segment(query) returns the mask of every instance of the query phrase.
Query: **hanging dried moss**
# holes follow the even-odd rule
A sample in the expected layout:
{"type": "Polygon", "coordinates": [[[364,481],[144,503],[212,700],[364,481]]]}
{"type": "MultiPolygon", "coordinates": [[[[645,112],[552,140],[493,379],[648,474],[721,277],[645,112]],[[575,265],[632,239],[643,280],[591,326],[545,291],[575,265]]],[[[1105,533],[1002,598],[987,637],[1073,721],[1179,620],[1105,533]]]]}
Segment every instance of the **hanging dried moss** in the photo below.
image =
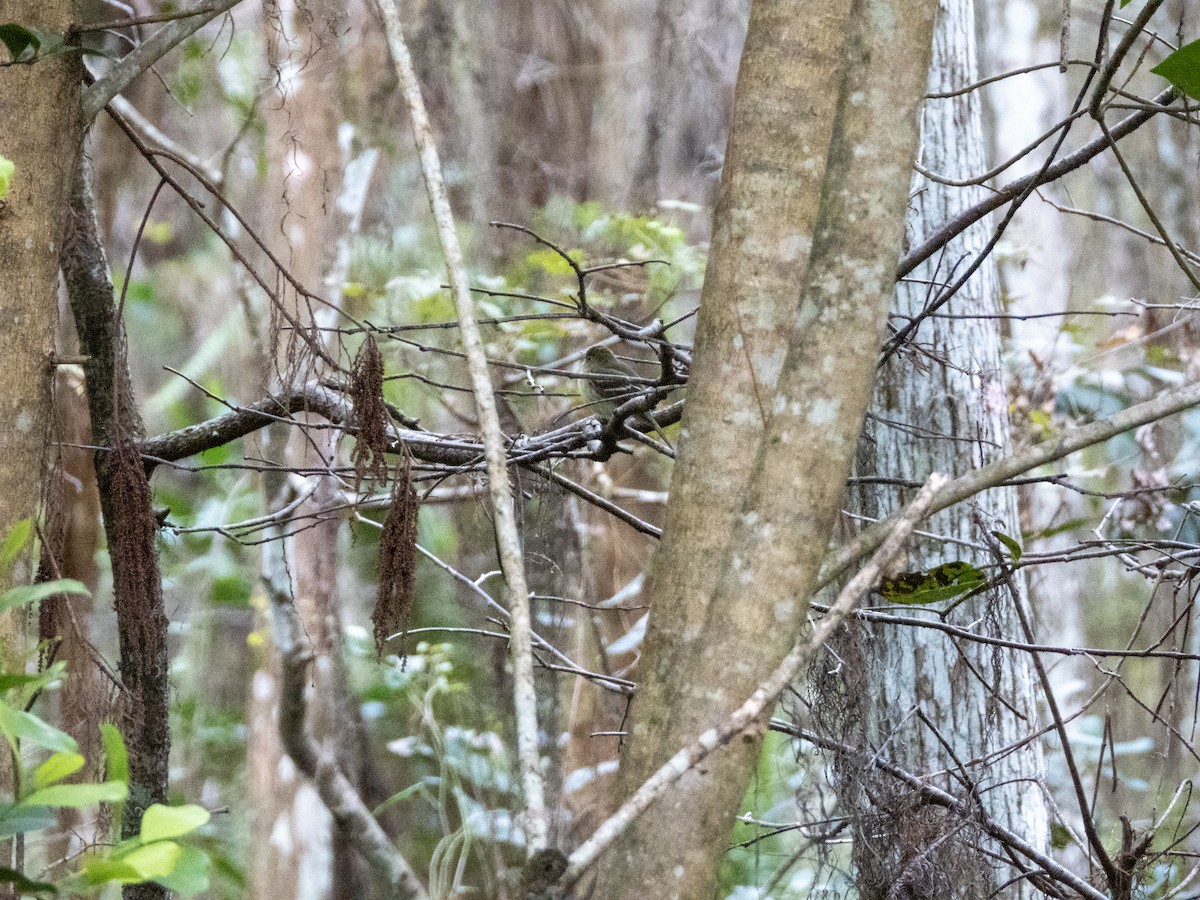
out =
{"type": "Polygon", "coordinates": [[[352,372],[353,377],[351,393],[357,429],[357,440],[351,456],[356,470],[356,491],[368,473],[383,483],[387,481],[388,467],[385,455],[388,447],[388,431],[389,415],[383,396],[383,384],[384,368],[382,358],[373,335],[369,335],[355,360],[352,372]]]}
{"type": "Polygon", "coordinates": [[[418,516],[420,503],[412,480],[411,459],[406,455],[397,470],[391,493],[392,502],[382,530],[379,549],[378,588],[376,603],[372,615],[375,645],[377,657],[382,654],[383,645],[390,636],[399,633],[401,637],[401,655],[404,655],[403,643],[415,596],[416,550],[418,516]]]}

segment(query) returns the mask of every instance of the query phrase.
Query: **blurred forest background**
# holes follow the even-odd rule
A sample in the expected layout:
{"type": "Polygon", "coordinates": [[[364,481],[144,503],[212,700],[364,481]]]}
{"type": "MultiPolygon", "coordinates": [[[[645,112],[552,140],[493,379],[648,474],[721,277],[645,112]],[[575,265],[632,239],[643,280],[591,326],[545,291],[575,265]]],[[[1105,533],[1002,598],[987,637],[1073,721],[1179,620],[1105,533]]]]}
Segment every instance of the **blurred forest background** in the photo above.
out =
{"type": "MultiPolygon", "coordinates": [[[[504,620],[493,606],[501,586],[485,481],[475,467],[413,464],[419,502],[415,602],[395,636],[373,624],[381,529],[394,497],[388,484],[356,481],[349,439],[301,411],[304,429],[280,424],[156,469],[151,485],[163,519],[158,541],[170,642],[171,798],[220,811],[195,839],[211,860],[211,898],[343,898],[375,896],[314,790],[284,755],[278,734],[279,673],[268,616],[270,576],[285,571],[313,654],[309,720],[435,896],[513,897],[524,856],[504,620]]],[[[425,0],[403,4],[404,23],[440,149],[508,436],[543,433],[590,414],[573,376],[587,347],[605,340],[650,380],[660,360],[571,311],[577,274],[550,241],[583,267],[616,264],[587,278],[593,308],[640,326],[659,318],[686,348],[700,296],[748,5],[744,0],[425,0]]],[[[253,230],[297,282],[332,301],[325,308],[274,283],[347,367],[374,331],[385,369],[383,396],[409,425],[472,442],[477,429],[446,278],[401,95],[373,4],[312,1],[243,3],[187,40],[113,102],[140,140],[191,161],[240,215],[207,209],[255,265],[267,257],[244,238],[253,230]]],[[[1200,412],[1191,411],[1102,443],[1018,480],[1016,520],[992,522],[1026,580],[1037,639],[1094,817],[1111,847],[1155,829],[1154,854],[1139,857],[1136,897],[1196,896],[1199,812],[1191,794],[1198,708],[1195,561],[1200,552],[1200,412]],[[1085,648],[1163,652],[1113,658],[1085,648]]],[[[998,306],[992,315],[1000,367],[989,403],[1007,412],[1013,447],[1029,446],[1198,378],[1196,291],[1162,243],[1116,158],[1103,154],[1025,201],[993,250],[998,306]]],[[[641,588],[669,496],[671,456],[628,439],[607,461],[562,458],[515,476],[517,511],[534,605],[539,703],[555,845],[576,845],[617,806],[616,756],[648,614],[641,588]]],[[[123,308],[133,392],[151,439],[260,401],[289,370],[297,334],[184,199],[166,190],[115,122],[102,114],[87,143],[99,225],[123,308]]],[[[833,753],[777,731],[768,738],[722,867],[720,897],[860,897],[833,753]]],[[[1068,50],[1062,54],[1063,4],[1046,0],[984,0],[965,21],[974,38],[979,78],[1045,64],[970,92],[982,130],[969,171],[976,175],[1017,154],[1066,115],[1089,70],[1058,60],[1093,57],[1104,3],[1074,0],[1068,50]]],[[[72,317],[64,299],[55,407],[71,561],[63,567],[93,592],[72,614],[110,667],[117,665],[109,565],[100,524],[72,317]]],[[[1119,144],[1145,198],[1180,248],[1198,248],[1200,140],[1185,116],[1159,115],[1119,144]]],[[[1059,735],[1041,741],[1053,851],[1082,871],[1090,860],[1059,735]]],[[[1184,0],[1169,0],[1153,18],[1140,72],[1124,89],[1151,97],[1163,84],[1147,71],[1198,24],[1184,0]]],[[[103,680],[79,676],[56,695],[63,725],[95,759],[99,740],[78,726],[108,715],[103,680]]],[[[822,721],[820,672],[784,701],[793,722],[822,721]]],[[[160,12],[159,4],[138,0],[88,9],[92,23],[160,12]]],[[[875,594],[872,609],[951,622],[949,612],[875,594]]],[[[98,31],[92,38],[119,55],[154,25],[98,31]]],[[[1039,169],[1036,152],[990,177],[998,185],[1039,169]]],[[[77,849],[68,834],[36,846],[47,862],[77,849]]],[[[952,514],[977,532],[979,511],[962,505],[952,514]]],[[[961,259],[942,258],[941,278],[956,276],[961,259]]],[[[846,502],[854,513],[872,517],[871,499],[846,502]]],[[[82,649],[69,670],[96,670],[82,649]]]]}

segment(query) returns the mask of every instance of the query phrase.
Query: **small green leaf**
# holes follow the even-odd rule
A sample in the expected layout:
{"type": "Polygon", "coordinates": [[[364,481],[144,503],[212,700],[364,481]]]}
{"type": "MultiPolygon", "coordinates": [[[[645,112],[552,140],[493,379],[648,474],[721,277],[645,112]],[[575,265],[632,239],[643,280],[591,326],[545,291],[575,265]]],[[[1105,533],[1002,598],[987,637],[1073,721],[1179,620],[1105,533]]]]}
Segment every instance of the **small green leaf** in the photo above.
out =
{"type": "MultiPolygon", "coordinates": [[[[17,556],[30,541],[32,534],[32,519],[27,518],[19,521],[13,525],[0,544],[0,572],[7,571],[17,556]]],[[[11,161],[3,160],[11,165],[11,161]]]]}
{"type": "Polygon", "coordinates": [[[100,728],[103,746],[105,752],[107,776],[110,781],[128,782],[128,756],[127,749],[120,731],[116,726],[110,723],[101,723],[100,728]]]}
{"type": "Polygon", "coordinates": [[[923,572],[906,572],[881,581],[879,591],[888,601],[909,605],[926,605],[954,598],[982,586],[986,582],[983,571],[965,562],[952,561],[923,572]]]}
{"type": "Polygon", "coordinates": [[[252,595],[252,586],[249,580],[239,573],[213,577],[210,593],[210,601],[213,605],[240,608],[249,608],[250,599],[252,595]]]}
{"type": "Polygon", "coordinates": [[[12,177],[15,171],[15,163],[5,157],[0,156],[0,201],[3,201],[7,196],[11,187],[12,177]]]}
{"type": "Polygon", "coordinates": [[[16,607],[33,603],[58,594],[80,594],[90,596],[90,592],[85,585],[75,579],[58,579],[29,585],[20,585],[7,590],[0,597],[0,612],[16,607]]]}
{"type": "Polygon", "coordinates": [[[1200,99],[1200,39],[1189,43],[1170,54],[1157,66],[1150,71],[1163,77],[1176,87],[1193,99],[1200,99]]]}
{"type": "Polygon", "coordinates": [[[6,840],[18,834],[35,832],[49,827],[57,822],[54,812],[46,807],[34,807],[21,804],[0,804],[0,840],[6,840]]]}
{"type": "Polygon", "coordinates": [[[211,817],[208,811],[197,805],[186,805],[174,807],[153,803],[144,813],[140,828],[140,839],[144,843],[175,838],[191,832],[207,823],[211,817]]]}
{"type": "Polygon", "coordinates": [[[120,862],[136,871],[139,880],[151,880],[165,877],[171,874],[181,854],[182,849],[180,845],[172,841],[157,841],[140,847],[120,856],[120,862]]]}
{"type": "Polygon", "coordinates": [[[35,788],[43,788],[63,780],[81,769],[85,764],[85,759],[81,754],[60,752],[52,755],[37,767],[34,773],[34,782],[35,788]]]}
{"type": "Polygon", "coordinates": [[[128,795],[128,785],[124,782],[107,782],[99,784],[56,784],[37,790],[21,801],[31,806],[64,807],[78,808],[98,804],[124,801],[128,795]]]}
{"type": "Polygon", "coordinates": [[[34,674],[26,675],[11,673],[0,673],[0,693],[35,683],[44,681],[43,677],[39,674],[34,674]]]}
{"type": "Polygon", "coordinates": [[[57,894],[58,890],[53,884],[31,880],[22,873],[7,867],[0,867],[0,884],[11,884],[20,895],[28,895],[57,894]]]}
{"type": "Polygon", "coordinates": [[[211,863],[208,854],[197,848],[183,845],[173,870],[169,875],[155,878],[156,882],[172,891],[185,896],[191,896],[205,891],[209,888],[211,863]]]}
{"type": "Polygon", "coordinates": [[[37,746],[59,752],[78,752],[78,745],[71,736],[50,725],[34,715],[13,708],[0,700],[0,730],[10,741],[25,740],[37,746]]]}
{"type": "Polygon", "coordinates": [[[137,869],[121,860],[117,860],[101,857],[93,857],[84,864],[81,872],[84,882],[91,886],[96,886],[111,882],[130,883],[144,880],[140,875],[137,869]]]}
{"type": "Polygon", "coordinates": [[[0,41],[6,46],[13,62],[32,60],[36,55],[41,45],[41,41],[35,32],[25,27],[15,23],[2,23],[0,27],[0,41]]]}
{"type": "Polygon", "coordinates": [[[1022,546],[1012,537],[1004,533],[997,531],[992,531],[993,536],[1008,549],[1013,562],[1018,562],[1023,554],[1022,546]]]}
{"type": "Polygon", "coordinates": [[[66,661],[58,660],[48,668],[38,673],[25,674],[9,672],[0,672],[0,696],[5,692],[21,688],[33,690],[44,689],[61,684],[66,675],[66,661]]]}

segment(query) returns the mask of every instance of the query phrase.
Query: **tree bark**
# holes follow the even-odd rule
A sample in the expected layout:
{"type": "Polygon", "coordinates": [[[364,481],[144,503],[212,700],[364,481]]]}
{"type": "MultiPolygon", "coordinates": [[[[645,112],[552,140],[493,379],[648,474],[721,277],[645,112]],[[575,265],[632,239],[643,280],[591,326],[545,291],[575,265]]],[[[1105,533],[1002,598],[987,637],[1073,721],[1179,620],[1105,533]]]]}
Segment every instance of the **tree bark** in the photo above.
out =
{"type": "MultiPolygon", "coordinates": [[[[68,296],[85,360],[84,368],[93,439],[104,450],[95,455],[95,468],[109,556],[112,567],[122,686],[120,725],[129,753],[130,795],[122,822],[122,838],[137,836],[145,808],[166,801],[169,775],[169,660],[166,618],[156,544],[157,534],[147,477],[137,452],[144,430],[133,393],[124,344],[124,331],[97,222],[91,183],[84,158],[77,162],[71,190],[71,220],[65,235],[61,263],[68,296]]],[[[157,900],[166,896],[166,889],[153,882],[124,886],[125,900],[157,900]]]]}
{"type": "MultiPolygon", "coordinates": [[[[266,30],[269,66],[281,72],[278,97],[266,106],[266,139],[269,158],[264,195],[279,199],[262,207],[263,233],[275,254],[301,284],[338,302],[345,271],[330,277],[340,241],[347,240],[349,217],[340,198],[346,161],[338,142],[346,90],[345,45],[349,15],[342,2],[283,2],[266,30]]],[[[254,675],[251,701],[252,735],[248,763],[257,831],[274,835],[272,842],[258,844],[250,865],[253,897],[343,898],[368,896],[358,858],[334,822],[315,788],[284,754],[277,730],[281,700],[278,661],[273,657],[254,675]]],[[[303,527],[264,557],[264,565],[284,566],[283,580],[290,578],[291,597],[313,656],[311,695],[308,699],[308,729],[315,741],[337,759],[343,772],[355,783],[362,768],[360,729],[345,667],[337,581],[339,520],[325,519],[303,527]]],[[[269,429],[270,457],[309,471],[336,464],[336,433],[328,431],[304,432],[302,427],[269,429]]],[[[307,327],[332,325],[330,312],[289,291],[280,295],[293,317],[307,327]]],[[[331,476],[311,475],[320,481],[312,498],[295,511],[295,523],[308,522],[317,509],[332,504],[336,488],[331,476]]],[[[284,340],[266,380],[289,384],[308,362],[292,355],[284,340]]],[[[269,510],[286,504],[287,493],[265,481],[264,504],[269,510]]]]}
{"type": "MultiPolygon", "coordinates": [[[[917,132],[915,111],[925,85],[935,5],[913,0],[859,0],[852,8],[787,1],[754,5],[740,77],[722,197],[714,222],[714,241],[667,524],[650,578],[651,622],[642,692],[634,704],[623,783],[633,788],[677,750],[739,705],[783,658],[806,619],[809,597],[829,536],[869,396],[899,244],[917,132]],[[795,275],[807,254],[809,266],[798,306],[795,275]]],[[[619,841],[600,872],[597,897],[708,897],[762,740],[759,726],[685,777],[672,794],[647,812],[619,841]]]]}
{"type": "MultiPolygon", "coordinates": [[[[817,718],[840,740],[858,731],[866,754],[881,752],[896,765],[919,774],[945,772],[964,760],[985,761],[960,773],[980,783],[983,807],[995,821],[1041,848],[1049,837],[1046,810],[1037,782],[1044,775],[1040,747],[1036,742],[1008,755],[991,756],[1035,731],[1037,720],[1028,656],[961,641],[949,643],[935,631],[891,625],[852,629],[839,643],[837,674],[822,676],[828,665],[817,666],[817,718]]],[[[998,286],[994,262],[986,262],[942,312],[979,318],[929,318],[905,350],[891,356],[879,372],[870,414],[859,445],[856,474],[919,482],[933,470],[957,477],[1010,453],[1009,428],[1000,347],[998,286]]],[[[994,860],[976,850],[979,832],[953,816],[932,815],[886,775],[870,778],[856,759],[839,764],[842,803],[855,819],[857,877],[862,898],[892,897],[899,880],[914,877],[906,861],[923,855],[922,897],[993,897],[998,875],[994,860]]],[[[1001,488],[982,493],[973,501],[981,519],[959,506],[931,517],[926,529],[940,537],[914,540],[903,570],[916,572],[958,559],[983,568],[995,562],[978,523],[1020,538],[1015,488],[1001,488]]],[[[948,179],[962,180],[986,170],[978,93],[927,101],[922,118],[923,167],[948,179]]],[[[933,48],[929,92],[949,92],[977,80],[972,0],[943,0],[933,48]]],[[[893,313],[899,327],[916,315],[981,251],[991,232],[985,220],[956,238],[940,256],[923,264],[898,286],[893,313]]],[[[918,175],[914,180],[909,227],[916,242],[982,197],[984,187],[950,187],[918,175]]],[[[1013,637],[1021,632],[1013,600],[1004,584],[957,607],[949,621],[991,636],[1013,637]]],[[[874,520],[903,510],[914,490],[869,480],[851,489],[850,510],[874,520]]],[[[1023,897],[1034,889],[1019,879],[1002,896],[1023,897]]],[[[898,611],[918,619],[930,616],[926,608],[898,611]]]]}
{"type": "MultiPolygon", "coordinates": [[[[0,392],[0,479],[0,536],[6,535],[16,522],[36,516],[41,495],[51,404],[51,363],[58,312],[57,300],[60,242],[72,172],[82,135],[79,117],[80,68],[76,54],[62,54],[30,64],[17,64],[0,68],[0,121],[7,123],[0,140],[0,155],[16,164],[9,193],[0,204],[0,270],[5,276],[0,292],[0,319],[4,342],[3,388],[0,392]]],[[[72,18],[72,0],[14,0],[5,4],[4,20],[62,35],[72,18]]],[[[0,589],[32,576],[32,557],[26,556],[22,564],[0,574],[0,589]]],[[[14,628],[0,628],[11,652],[14,628]]]]}

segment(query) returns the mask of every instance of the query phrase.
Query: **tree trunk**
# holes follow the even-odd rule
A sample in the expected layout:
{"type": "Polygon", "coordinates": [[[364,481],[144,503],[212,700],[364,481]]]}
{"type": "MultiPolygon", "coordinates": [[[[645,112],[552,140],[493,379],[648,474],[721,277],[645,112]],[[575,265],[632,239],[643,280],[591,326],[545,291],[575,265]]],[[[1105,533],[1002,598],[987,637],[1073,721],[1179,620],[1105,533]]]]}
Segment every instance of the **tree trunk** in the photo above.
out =
{"type": "Polygon", "coordinates": [[[696,203],[706,210],[711,206],[724,161],[734,79],[738,69],[738,57],[745,35],[748,2],[731,2],[727,0],[660,0],[657,11],[652,70],[654,80],[647,149],[648,157],[634,173],[649,180],[649,192],[658,199],[696,203]]]}
{"type": "MultiPolygon", "coordinates": [[[[0,319],[4,343],[3,388],[0,392],[0,457],[6,462],[0,469],[0,536],[6,535],[16,522],[35,516],[41,495],[50,411],[51,362],[57,318],[59,248],[72,172],[81,139],[78,109],[80,74],[76,55],[62,54],[35,63],[0,67],[0,122],[7,123],[0,138],[0,155],[15,163],[9,195],[0,204],[0,272],[5,273],[0,295],[0,319]]],[[[13,0],[4,4],[3,20],[62,34],[72,19],[72,0],[13,0]]],[[[0,574],[0,589],[32,576],[32,557],[26,556],[23,564],[0,574]]],[[[14,628],[0,627],[10,652],[14,628]]]]}
{"type": "MultiPolygon", "coordinates": [[[[336,304],[346,272],[330,277],[339,245],[350,233],[341,190],[345,163],[338,141],[343,112],[347,13],[342,3],[323,0],[313,3],[284,3],[267,31],[269,63],[287,75],[280,82],[281,96],[265,108],[269,159],[266,195],[280,200],[263,208],[263,233],[277,256],[300,283],[336,304]]],[[[284,756],[277,731],[279,674],[274,658],[253,676],[251,715],[253,719],[249,762],[257,830],[274,838],[257,846],[251,865],[254,897],[338,898],[367,896],[356,855],[339,833],[315,789],[284,756]]],[[[339,519],[313,519],[317,509],[334,505],[336,486],[331,476],[311,475],[320,481],[311,499],[294,511],[294,534],[263,558],[286,568],[296,612],[314,656],[308,702],[308,727],[314,739],[336,756],[345,774],[354,781],[361,770],[360,728],[345,669],[337,580],[339,519]]],[[[269,457],[310,472],[337,464],[336,432],[271,428],[269,457]]],[[[334,325],[330,311],[288,290],[280,295],[291,316],[308,327],[334,325]]],[[[308,363],[289,354],[286,336],[269,379],[289,381],[308,363]]],[[[277,509],[288,501],[287,491],[267,481],[263,499],[269,509],[277,509]]]]}
{"type": "MultiPolygon", "coordinates": [[[[650,576],[651,626],[641,692],[634,703],[623,782],[628,790],[743,701],[789,650],[806,618],[810,592],[830,534],[868,401],[896,260],[917,133],[915,111],[925,87],[934,5],[927,2],[871,0],[812,8],[794,1],[755,4],[748,33],[702,311],[667,528],[650,576]],[[796,277],[808,255],[807,279],[796,277]]],[[[761,743],[761,727],[750,730],[683,780],[621,837],[598,876],[597,897],[708,897],[761,743]]]]}
{"type": "MultiPolygon", "coordinates": [[[[1001,824],[1043,847],[1048,835],[1047,813],[1037,783],[1044,773],[1039,744],[995,758],[991,755],[1029,736],[1037,723],[1028,656],[964,641],[948,641],[943,634],[919,628],[885,624],[851,631],[839,648],[839,673],[819,680],[818,717],[838,739],[861,728],[865,754],[879,753],[920,776],[955,769],[958,762],[985,760],[960,774],[979,783],[984,810],[1001,824]]],[[[1009,430],[1000,349],[998,289],[995,266],[986,262],[942,312],[981,318],[929,318],[906,348],[890,357],[879,373],[870,415],[860,443],[856,474],[919,482],[935,471],[957,477],[1009,453],[1009,430]]],[[[899,882],[917,877],[909,860],[923,858],[921,897],[990,897],[1002,872],[976,849],[980,833],[961,821],[932,815],[904,794],[886,774],[871,779],[857,759],[839,764],[843,806],[856,820],[855,861],[862,898],[893,897],[899,882]]],[[[966,179],[986,169],[977,93],[926,102],[921,141],[925,168],[949,179],[966,179]]],[[[929,81],[930,93],[954,90],[977,80],[972,0],[942,0],[929,81]]],[[[904,570],[917,571],[958,559],[983,568],[995,562],[973,512],[960,506],[931,517],[927,529],[940,537],[913,541],[904,570]]],[[[952,242],[940,257],[922,265],[897,288],[894,325],[901,328],[972,262],[991,234],[985,221],[952,242]]],[[[908,229],[918,241],[982,196],[984,188],[953,188],[916,176],[908,229]]],[[[1003,585],[960,605],[949,621],[991,636],[1018,637],[1020,629],[1010,591],[1003,585]]],[[[913,490],[868,480],[852,488],[850,510],[874,520],[896,513],[910,503],[913,490]]],[[[1015,488],[1003,488],[981,494],[973,503],[988,527],[1020,538],[1015,488]]],[[[1032,888],[1022,879],[1008,889],[1003,896],[1026,896],[1032,888]]],[[[928,621],[929,609],[910,607],[897,613],[928,621]]],[[[960,792],[963,782],[943,775],[942,788],[960,792]]]]}
{"type": "MultiPolygon", "coordinates": [[[[84,367],[93,440],[106,451],[95,454],[95,470],[112,573],[123,693],[120,712],[121,730],[128,748],[130,796],[121,822],[122,837],[138,834],[143,813],[152,804],[165,802],[168,788],[170,739],[169,712],[170,689],[166,618],[156,544],[157,532],[148,480],[136,444],[145,434],[135,400],[127,362],[124,328],[110,276],[107,256],[99,231],[86,160],[79,159],[72,184],[70,228],[66,232],[61,261],[68,296],[85,360],[84,367]]],[[[152,882],[124,886],[125,900],[157,900],[166,896],[166,889],[152,882]]]]}

